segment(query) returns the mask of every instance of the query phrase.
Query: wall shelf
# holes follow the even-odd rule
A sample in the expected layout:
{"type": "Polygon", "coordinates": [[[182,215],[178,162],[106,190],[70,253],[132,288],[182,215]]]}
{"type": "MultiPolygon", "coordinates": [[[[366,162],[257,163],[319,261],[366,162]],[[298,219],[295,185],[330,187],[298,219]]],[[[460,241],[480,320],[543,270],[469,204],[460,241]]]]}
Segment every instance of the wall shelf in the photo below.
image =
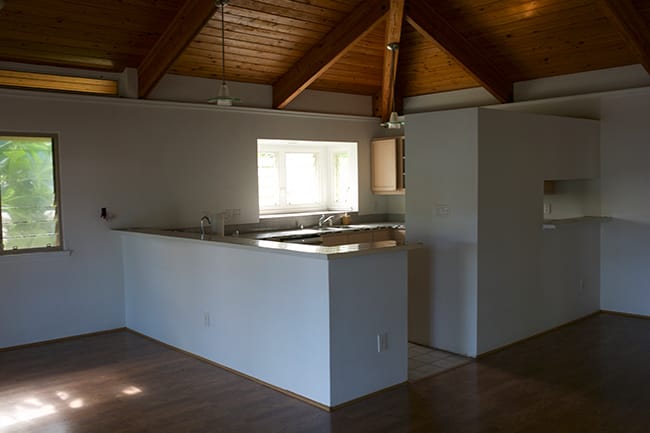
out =
{"type": "Polygon", "coordinates": [[[543,230],[555,229],[559,226],[574,224],[579,223],[605,223],[611,221],[613,217],[601,216],[583,216],[579,217],[557,219],[545,219],[543,223],[543,230]]]}

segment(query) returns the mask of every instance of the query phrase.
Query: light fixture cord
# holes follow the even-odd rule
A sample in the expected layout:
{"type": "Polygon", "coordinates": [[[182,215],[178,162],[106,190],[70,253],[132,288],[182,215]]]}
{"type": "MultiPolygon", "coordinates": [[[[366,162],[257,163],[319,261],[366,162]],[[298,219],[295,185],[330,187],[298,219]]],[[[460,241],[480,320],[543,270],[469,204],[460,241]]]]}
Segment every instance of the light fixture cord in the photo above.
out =
{"type": "Polygon", "coordinates": [[[221,2],[221,26],[222,48],[222,84],[226,84],[225,61],[225,25],[224,12],[225,2],[221,2]]]}

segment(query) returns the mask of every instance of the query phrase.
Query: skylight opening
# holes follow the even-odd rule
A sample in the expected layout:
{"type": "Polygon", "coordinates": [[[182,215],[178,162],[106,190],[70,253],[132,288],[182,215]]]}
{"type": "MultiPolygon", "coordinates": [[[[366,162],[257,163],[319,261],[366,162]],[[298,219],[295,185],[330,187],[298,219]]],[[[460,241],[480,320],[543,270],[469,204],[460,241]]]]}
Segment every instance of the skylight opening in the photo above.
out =
{"type": "Polygon", "coordinates": [[[79,77],[51,74],[15,71],[0,69],[0,87],[23,88],[37,90],[49,90],[65,92],[79,93],[110,96],[118,96],[118,82],[114,80],[90,78],[79,77]]]}

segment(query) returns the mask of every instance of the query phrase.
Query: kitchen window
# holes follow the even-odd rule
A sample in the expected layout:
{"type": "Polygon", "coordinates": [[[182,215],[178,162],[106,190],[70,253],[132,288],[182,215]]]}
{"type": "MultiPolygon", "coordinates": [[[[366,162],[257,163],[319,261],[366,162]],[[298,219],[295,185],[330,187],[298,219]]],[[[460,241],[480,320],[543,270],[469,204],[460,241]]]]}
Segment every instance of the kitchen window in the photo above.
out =
{"type": "Polygon", "coordinates": [[[62,250],[59,197],[56,172],[57,140],[55,135],[0,133],[0,254],[53,250],[62,250]]]}
{"type": "Polygon", "coordinates": [[[357,143],[345,142],[303,141],[258,139],[258,183],[260,215],[275,214],[338,211],[358,211],[358,202],[357,143]]]}

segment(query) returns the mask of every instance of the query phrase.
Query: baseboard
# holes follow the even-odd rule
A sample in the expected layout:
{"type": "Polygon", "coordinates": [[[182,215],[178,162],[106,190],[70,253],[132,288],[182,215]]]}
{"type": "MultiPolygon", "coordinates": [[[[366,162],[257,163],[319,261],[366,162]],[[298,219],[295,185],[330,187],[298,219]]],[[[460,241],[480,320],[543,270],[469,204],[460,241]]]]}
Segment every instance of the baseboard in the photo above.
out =
{"type": "Polygon", "coordinates": [[[641,319],[650,320],[650,315],[645,315],[630,313],[621,312],[609,310],[601,310],[600,312],[604,314],[607,314],[621,316],[625,317],[641,319]]]}
{"type": "Polygon", "coordinates": [[[475,359],[481,359],[485,357],[501,351],[511,347],[518,344],[525,342],[532,339],[555,331],[562,328],[566,327],[590,318],[595,316],[601,314],[600,310],[584,316],[559,325],[524,338],[507,344],[477,355],[475,359]]]}
{"type": "Polygon", "coordinates": [[[19,345],[0,348],[0,352],[10,351],[34,347],[67,341],[83,338],[96,336],[113,333],[120,332],[128,329],[124,327],[119,328],[115,328],[107,330],[99,331],[71,336],[47,340],[19,345]]]}
{"type": "Polygon", "coordinates": [[[332,411],[334,408],[315,401],[285,389],[280,388],[276,386],[258,379],[211,360],[174,346],[129,328],[125,328],[126,331],[141,337],[157,343],[170,349],[211,365],[222,369],[241,377],[252,381],[281,393],[288,396],[296,399],[315,407],[328,412],[332,411]]]}

